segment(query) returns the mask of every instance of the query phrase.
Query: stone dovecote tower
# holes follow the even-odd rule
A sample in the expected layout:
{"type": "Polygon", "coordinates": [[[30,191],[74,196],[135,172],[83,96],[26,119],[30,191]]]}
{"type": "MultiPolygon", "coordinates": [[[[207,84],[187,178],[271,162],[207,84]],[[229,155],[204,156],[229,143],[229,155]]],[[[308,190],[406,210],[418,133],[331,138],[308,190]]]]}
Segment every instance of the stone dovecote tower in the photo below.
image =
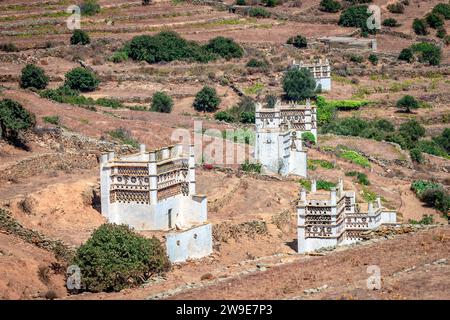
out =
{"type": "Polygon", "coordinates": [[[112,152],[101,156],[100,173],[102,214],[112,223],[129,225],[137,230],[148,231],[164,231],[169,259],[173,262],[184,261],[189,258],[200,258],[210,254],[212,250],[212,227],[207,221],[207,196],[196,194],[195,181],[195,170],[194,147],[190,146],[189,155],[184,155],[181,144],[146,152],[145,145],[141,145],[139,153],[118,157],[112,152]]]}
{"type": "Polygon", "coordinates": [[[263,165],[263,170],[271,172],[278,173],[282,175],[294,174],[305,177],[307,176],[307,150],[303,148],[301,137],[304,132],[311,132],[317,140],[317,127],[316,106],[311,104],[308,99],[305,105],[292,102],[286,104],[282,104],[278,101],[273,108],[264,108],[259,102],[256,107],[255,120],[256,133],[255,146],[255,159],[263,165]]]}
{"type": "Polygon", "coordinates": [[[376,228],[383,224],[396,224],[396,212],[388,209],[382,206],[380,198],[378,197],[375,204],[371,203],[361,204],[356,203],[356,196],[354,191],[345,191],[343,188],[343,182],[340,178],[338,185],[330,191],[318,192],[316,188],[316,181],[312,180],[311,191],[307,192],[304,188],[300,192],[300,198],[298,202],[297,211],[298,252],[303,253],[313,251],[322,248],[353,243],[361,240],[362,233],[368,230],[376,228]]]}

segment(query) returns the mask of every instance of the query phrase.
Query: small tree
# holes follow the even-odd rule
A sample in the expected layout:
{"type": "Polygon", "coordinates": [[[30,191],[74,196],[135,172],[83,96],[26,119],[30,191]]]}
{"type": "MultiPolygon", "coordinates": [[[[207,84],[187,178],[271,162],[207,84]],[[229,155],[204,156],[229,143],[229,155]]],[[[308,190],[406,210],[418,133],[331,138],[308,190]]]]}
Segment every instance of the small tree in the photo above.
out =
{"type": "Polygon", "coordinates": [[[404,96],[398,100],[396,104],[397,108],[403,109],[406,112],[410,113],[411,111],[411,109],[415,109],[419,108],[419,103],[414,97],[409,95],[406,95],[404,96]]]}
{"type": "Polygon", "coordinates": [[[378,64],[378,60],[379,60],[377,55],[375,54],[370,54],[368,58],[368,59],[373,65],[377,65],[378,64]]]}
{"type": "Polygon", "coordinates": [[[213,112],[217,110],[221,100],[218,96],[216,91],[213,87],[204,86],[197,94],[194,101],[193,105],[194,109],[200,112],[213,112]]]}
{"type": "Polygon", "coordinates": [[[89,44],[90,42],[90,38],[87,32],[84,31],[80,29],[75,29],[70,39],[70,43],[73,45],[79,44],[84,45],[89,44]]]}
{"type": "Polygon", "coordinates": [[[428,25],[432,28],[436,29],[442,27],[444,24],[444,19],[440,14],[430,13],[426,16],[426,21],[428,25]]]}
{"type": "Polygon", "coordinates": [[[368,5],[359,5],[357,6],[352,6],[342,11],[338,24],[345,27],[356,27],[360,28],[364,32],[373,32],[377,29],[369,30],[367,26],[367,20],[371,15],[368,11],[368,5]]]}
{"type": "Polygon", "coordinates": [[[153,94],[151,108],[152,111],[160,112],[165,113],[170,113],[172,110],[173,106],[173,102],[172,98],[165,93],[160,91],[161,92],[156,92],[153,94]]]}
{"type": "Polygon", "coordinates": [[[91,72],[81,67],[77,67],[66,73],[65,78],[65,85],[72,89],[81,91],[82,92],[87,92],[94,91],[98,86],[100,82],[98,78],[91,72]]]}
{"type": "Polygon", "coordinates": [[[289,38],[287,41],[287,44],[290,44],[297,48],[306,48],[307,46],[307,39],[304,37],[300,35],[297,35],[297,36],[289,38]]]}
{"type": "Polygon", "coordinates": [[[399,55],[398,59],[401,60],[409,62],[413,62],[412,61],[414,57],[413,52],[410,48],[405,48],[404,50],[403,48],[399,55]]]}
{"type": "Polygon", "coordinates": [[[35,88],[40,90],[45,89],[49,81],[49,79],[45,74],[44,70],[40,68],[33,64],[27,64],[22,70],[20,81],[20,86],[23,88],[35,88]]]}
{"type": "Polygon", "coordinates": [[[17,102],[10,99],[4,99],[0,101],[0,137],[8,141],[14,142],[17,138],[20,131],[29,129],[34,126],[36,122],[34,114],[23,108],[23,106],[17,102]]]}
{"type": "Polygon", "coordinates": [[[79,267],[81,271],[81,275],[82,285],[85,290],[94,292],[111,291],[119,291],[125,288],[136,286],[141,284],[151,276],[157,274],[162,274],[170,269],[170,264],[164,247],[159,240],[154,237],[149,239],[135,233],[126,225],[104,224],[94,231],[90,239],[77,250],[73,263],[79,267]]]}
{"type": "Polygon", "coordinates": [[[235,58],[240,58],[244,55],[244,51],[241,46],[232,39],[220,36],[214,38],[210,40],[206,46],[205,46],[208,51],[215,53],[228,60],[235,58]]]}
{"type": "Polygon", "coordinates": [[[422,151],[418,148],[414,148],[410,150],[410,154],[411,160],[418,163],[422,163],[423,162],[423,158],[422,151]]]}
{"type": "Polygon", "coordinates": [[[320,2],[320,6],[319,8],[320,10],[325,12],[334,13],[338,12],[341,8],[342,7],[340,3],[338,1],[332,0],[323,0],[320,2]]]}
{"type": "Polygon", "coordinates": [[[415,18],[412,25],[414,32],[418,35],[426,35],[428,34],[426,22],[422,19],[415,18]]]}
{"type": "Polygon", "coordinates": [[[314,97],[316,88],[316,83],[309,69],[305,68],[295,69],[297,68],[293,68],[288,71],[285,74],[282,81],[283,87],[285,93],[285,97],[289,100],[302,100],[314,97]]]}

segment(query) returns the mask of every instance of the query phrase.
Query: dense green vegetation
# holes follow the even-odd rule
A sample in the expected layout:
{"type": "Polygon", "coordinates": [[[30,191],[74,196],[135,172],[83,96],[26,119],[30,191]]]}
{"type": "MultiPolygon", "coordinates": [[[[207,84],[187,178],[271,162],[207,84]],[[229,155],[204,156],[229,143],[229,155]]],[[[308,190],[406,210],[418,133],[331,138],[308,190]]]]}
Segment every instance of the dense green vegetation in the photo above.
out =
{"type": "MultiPolygon", "coordinates": [[[[227,59],[238,58],[242,57],[244,53],[243,49],[231,39],[220,36],[212,39],[203,46],[193,41],[188,41],[179,36],[176,32],[170,31],[163,31],[153,36],[145,35],[136,36],[130,41],[126,43],[123,49],[118,52],[123,52],[132,59],[138,61],[145,61],[149,63],[168,62],[178,60],[184,60],[202,62],[208,62],[216,59],[220,57],[227,59]]],[[[124,58],[124,53],[114,57],[118,60],[124,58]]]]}
{"type": "Polygon", "coordinates": [[[95,74],[81,67],[78,67],[73,69],[65,74],[65,81],[64,85],[74,90],[78,90],[82,92],[87,92],[94,91],[99,85],[100,81],[95,74]]]}
{"type": "Polygon", "coordinates": [[[422,19],[415,18],[412,25],[414,32],[418,35],[426,35],[428,34],[426,21],[422,19]]]}
{"type": "Polygon", "coordinates": [[[254,123],[255,119],[255,104],[253,100],[247,96],[243,96],[238,103],[227,110],[218,112],[215,115],[215,119],[217,120],[229,122],[254,123]]]}
{"type": "Polygon", "coordinates": [[[383,20],[382,25],[388,27],[396,27],[400,26],[400,25],[395,18],[385,18],[387,19],[383,20]]]}
{"type": "Polygon", "coordinates": [[[366,174],[364,173],[359,172],[355,171],[348,171],[350,172],[346,172],[345,175],[348,176],[356,177],[358,183],[362,185],[366,185],[366,186],[370,185],[370,182],[366,174]]]}
{"type": "Polygon", "coordinates": [[[345,27],[356,27],[360,28],[363,33],[375,33],[377,29],[372,29],[372,30],[367,27],[367,21],[371,15],[371,13],[368,13],[368,5],[355,5],[357,6],[352,6],[342,11],[338,24],[345,27]]]}
{"type": "Polygon", "coordinates": [[[268,65],[267,61],[263,60],[260,60],[253,58],[249,60],[246,65],[249,68],[266,69],[267,69],[269,65],[268,65]]]}
{"type": "Polygon", "coordinates": [[[321,0],[319,9],[322,11],[326,12],[335,13],[339,11],[342,8],[341,3],[335,0],[321,0]]]}
{"type": "Polygon", "coordinates": [[[213,87],[204,86],[196,95],[193,105],[193,106],[196,111],[203,112],[213,112],[217,110],[221,100],[218,96],[216,91],[213,87]]]}
{"type": "Polygon", "coordinates": [[[321,179],[316,181],[316,189],[319,190],[323,190],[330,191],[331,189],[336,187],[336,183],[331,182],[326,180],[321,180],[321,179]]]}
{"type": "Polygon", "coordinates": [[[397,101],[396,106],[396,107],[401,109],[406,112],[410,113],[411,111],[411,109],[415,109],[419,108],[420,104],[419,103],[414,97],[409,95],[405,95],[397,101]]]}
{"type": "Polygon", "coordinates": [[[437,183],[431,181],[421,180],[414,180],[411,185],[411,190],[413,190],[419,199],[427,205],[436,209],[442,212],[449,218],[450,202],[450,194],[445,190],[443,186],[437,183]]]}
{"type": "Polygon", "coordinates": [[[301,137],[303,141],[307,143],[308,144],[312,145],[316,144],[316,139],[313,133],[309,132],[303,132],[301,137]]]}
{"type": "Polygon", "coordinates": [[[370,163],[368,159],[356,151],[354,150],[349,149],[343,146],[339,146],[341,147],[337,149],[337,156],[343,159],[349,160],[353,163],[365,168],[371,168],[370,163]]]}
{"type": "Polygon", "coordinates": [[[404,5],[400,2],[395,2],[397,3],[392,3],[387,6],[387,8],[391,13],[400,14],[404,13],[405,8],[404,5]]]}
{"type": "Polygon", "coordinates": [[[310,159],[306,162],[308,162],[308,170],[314,170],[319,166],[322,168],[327,169],[331,169],[335,168],[335,165],[331,162],[326,160],[316,159],[310,159]]]}
{"type": "Polygon", "coordinates": [[[90,239],[84,244],[79,247],[73,260],[73,264],[78,266],[81,271],[81,276],[82,286],[84,290],[94,292],[103,292],[119,291],[125,288],[134,287],[143,283],[153,275],[157,275],[162,274],[170,269],[170,263],[166,254],[164,246],[159,240],[154,237],[150,239],[142,236],[132,231],[129,227],[124,225],[104,224],[95,230],[90,239]]]}
{"type": "Polygon", "coordinates": [[[250,163],[249,160],[245,160],[245,162],[241,164],[240,169],[241,170],[246,172],[250,172],[261,173],[262,165],[258,163],[250,163]]]}
{"type": "Polygon", "coordinates": [[[303,36],[299,35],[295,35],[297,36],[291,37],[287,40],[287,44],[290,44],[297,48],[306,48],[307,46],[307,39],[303,36]]]}
{"type": "Polygon", "coordinates": [[[20,80],[20,86],[23,88],[34,88],[39,90],[44,89],[48,85],[49,79],[45,74],[44,70],[40,68],[33,64],[27,64],[22,70],[20,80]]]}
{"type": "Polygon", "coordinates": [[[82,16],[83,15],[92,16],[100,12],[101,8],[99,4],[98,4],[96,0],[85,0],[80,7],[82,16]]]}
{"type": "Polygon", "coordinates": [[[172,98],[165,93],[160,91],[159,92],[155,92],[152,97],[151,110],[156,112],[169,113],[171,112],[174,104],[172,98]]]}
{"type": "Polygon", "coordinates": [[[271,16],[270,12],[263,8],[259,7],[252,7],[248,12],[248,13],[250,17],[263,18],[267,18],[271,16]]]}
{"type": "Polygon", "coordinates": [[[283,88],[285,95],[285,99],[290,100],[299,101],[315,97],[316,93],[316,82],[308,68],[290,68],[284,75],[282,81],[283,88]]]}
{"type": "Polygon", "coordinates": [[[72,35],[70,39],[70,43],[73,45],[79,44],[84,45],[89,44],[90,42],[90,38],[87,32],[83,30],[79,29],[75,29],[77,30],[74,30],[72,35]]]}
{"type": "Polygon", "coordinates": [[[21,104],[13,100],[9,99],[0,100],[0,138],[13,143],[20,143],[19,136],[20,132],[31,128],[35,126],[36,120],[34,114],[25,109],[21,104]]]}

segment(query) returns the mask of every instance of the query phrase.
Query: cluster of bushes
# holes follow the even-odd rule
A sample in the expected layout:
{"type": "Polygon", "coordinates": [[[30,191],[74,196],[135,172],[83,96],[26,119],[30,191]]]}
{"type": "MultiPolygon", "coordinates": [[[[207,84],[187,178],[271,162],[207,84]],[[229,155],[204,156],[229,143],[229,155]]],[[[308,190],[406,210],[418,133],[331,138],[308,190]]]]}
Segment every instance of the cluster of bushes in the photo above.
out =
{"type": "Polygon", "coordinates": [[[250,123],[254,123],[255,119],[255,102],[250,98],[245,96],[240,99],[238,103],[231,108],[225,111],[220,111],[215,114],[215,119],[220,121],[233,122],[250,123]]]}
{"type": "Polygon", "coordinates": [[[344,27],[355,27],[360,28],[363,34],[370,33],[376,33],[376,29],[368,29],[367,22],[371,14],[368,10],[368,5],[355,5],[357,6],[352,6],[342,11],[338,24],[344,27]]]}
{"type": "Polygon", "coordinates": [[[370,182],[366,174],[360,172],[354,171],[350,171],[345,173],[346,176],[356,177],[358,183],[362,185],[366,185],[366,186],[370,185],[370,182]]]}
{"type": "Polygon", "coordinates": [[[245,162],[240,165],[240,170],[247,172],[250,172],[261,173],[262,165],[258,163],[252,163],[248,161],[250,160],[245,160],[245,162]]]}
{"type": "Polygon", "coordinates": [[[262,69],[264,70],[268,68],[269,66],[268,62],[264,60],[260,60],[253,58],[247,62],[246,67],[249,68],[262,69]]]}
{"type": "Polygon", "coordinates": [[[413,190],[419,199],[427,205],[436,209],[444,213],[448,219],[449,216],[450,204],[450,194],[446,191],[442,185],[430,181],[420,180],[414,180],[411,185],[411,190],[413,190]]]}
{"type": "Polygon", "coordinates": [[[79,247],[71,264],[77,265],[81,271],[82,288],[87,291],[96,292],[104,292],[119,291],[123,289],[137,286],[143,283],[152,276],[163,274],[170,269],[170,264],[163,244],[157,238],[146,238],[132,231],[129,227],[124,225],[104,224],[94,231],[90,239],[84,244],[79,247]]]}
{"type": "Polygon", "coordinates": [[[320,127],[322,127],[330,123],[335,119],[336,115],[336,110],[356,110],[360,108],[369,104],[370,102],[366,100],[327,100],[321,96],[317,96],[316,100],[317,110],[317,122],[320,127]]]}
{"type": "Polygon", "coordinates": [[[287,40],[287,44],[293,45],[294,47],[299,48],[306,48],[307,46],[307,39],[303,36],[299,35],[295,35],[297,36],[291,37],[287,40]]]}
{"type": "Polygon", "coordinates": [[[428,27],[438,30],[436,34],[440,39],[446,37],[446,31],[444,25],[446,20],[450,20],[450,4],[446,3],[438,3],[423,19],[415,18],[412,25],[414,32],[418,35],[428,35],[428,27]]]}
{"type": "Polygon", "coordinates": [[[421,42],[412,45],[408,48],[403,49],[397,59],[409,62],[413,62],[416,56],[418,61],[422,63],[427,63],[431,65],[439,65],[441,61],[441,54],[442,56],[441,48],[436,45],[432,43],[425,42],[421,42]]]}
{"type": "Polygon", "coordinates": [[[341,10],[342,6],[339,1],[333,0],[321,0],[319,9],[322,11],[331,13],[335,13],[341,10]]]}
{"type": "Polygon", "coordinates": [[[176,32],[170,31],[163,31],[153,36],[143,35],[134,37],[131,41],[127,42],[123,48],[111,58],[117,61],[130,57],[134,60],[141,61],[145,61],[149,63],[166,62],[177,60],[184,60],[202,62],[206,62],[214,60],[220,57],[227,59],[238,58],[242,57],[244,53],[243,49],[231,39],[220,36],[212,39],[206,44],[202,46],[193,41],[188,41],[179,36],[176,32]]]}
{"type": "Polygon", "coordinates": [[[19,134],[21,131],[33,128],[36,122],[35,115],[27,110],[19,103],[13,100],[9,99],[0,100],[0,138],[6,141],[14,143],[20,143],[19,134]]]}
{"type": "Polygon", "coordinates": [[[271,13],[265,9],[261,7],[253,7],[249,9],[248,14],[250,17],[261,18],[269,18],[271,15],[271,13]]]}

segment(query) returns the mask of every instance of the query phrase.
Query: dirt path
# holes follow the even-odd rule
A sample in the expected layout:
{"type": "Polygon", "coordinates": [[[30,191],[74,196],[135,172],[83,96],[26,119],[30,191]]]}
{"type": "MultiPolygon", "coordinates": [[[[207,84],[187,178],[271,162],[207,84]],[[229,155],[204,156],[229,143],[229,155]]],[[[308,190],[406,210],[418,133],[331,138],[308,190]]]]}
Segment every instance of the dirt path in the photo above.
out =
{"type": "Polygon", "coordinates": [[[171,297],[175,299],[284,299],[294,298],[298,299],[321,298],[378,299],[410,299],[419,298],[450,299],[450,268],[449,264],[450,254],[449,246],[450,242],[450,226],[444,226],[412,234],[401,235],[391,240],[382,241],[341,251],[335,251],[325,256],[311,257],[304,257],[295,262],[271,268],[264,272],[260,272],[238,278],[199,290],[190,291],[171,297]],[[367,279],[372,274],[368,272],[368,266],[375,266],[380,268],[381,276],[381,290],[368,290],[366,284],[367,279]],[[423,291],[427,292],[426,296],[421,295],[423,291]],[[426,286],[425,290],[421,289],[426,286]]]}

